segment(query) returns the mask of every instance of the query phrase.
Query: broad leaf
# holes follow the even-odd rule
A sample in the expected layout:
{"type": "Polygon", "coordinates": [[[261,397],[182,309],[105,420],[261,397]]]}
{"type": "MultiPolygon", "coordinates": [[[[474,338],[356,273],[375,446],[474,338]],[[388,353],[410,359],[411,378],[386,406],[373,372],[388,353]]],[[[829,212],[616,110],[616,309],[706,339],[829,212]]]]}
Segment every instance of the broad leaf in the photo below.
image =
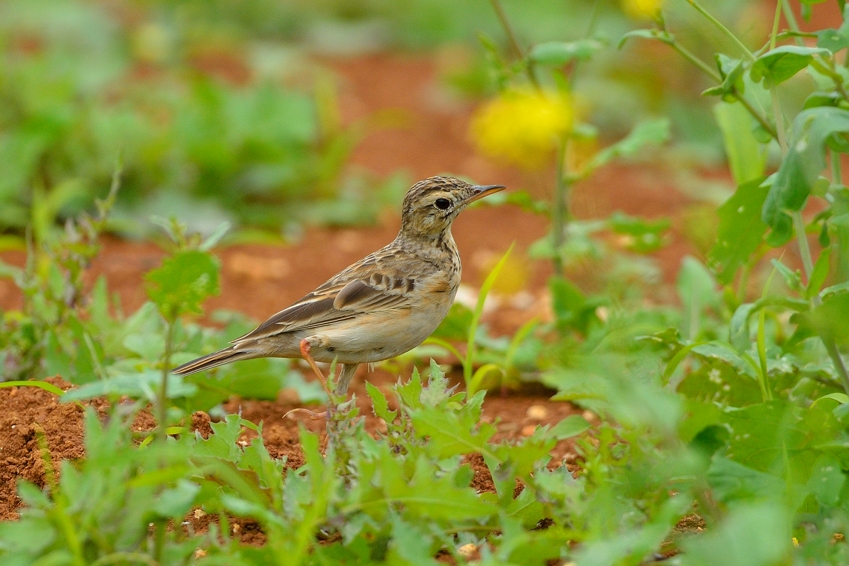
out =
{"type": "Polygon", "coordinates": [[[792,45],[783,45],[771,50],[757,58],[753,64],[750,72],[753,80],[759,82],[766,77],[769,85],[776,85],[790,78],[808,65],[816,54],[830,54],[827,49],[807,47],[792,45]]]}
{"type": "Polygon", "coordinates": [[[708,254],[708,264],[716,273],[718,281],[723,284],[729,284],[739,268],[747,263],[763,240],[763,236],[768,227],[761,219],[761,213],[769,188],[762,185],[762,178],[757,178],[739,186],[734,194],[718,208],[719,224],[717,232],[717,241],[708,254]]]}
{"type": "Polygon", "coordinates": [[[821,171],[826,167],[826,143],[832,135],[849,132],[849,111],[833,107],[817,107],[800,112],[794,121],[792,134],[788,144],[788,151],[779,169],[772,179],[772,184],[764,204],[762,220],[773,229],[767,240],[771,245],[778,246],[787,242],[792,235],[792,221],[785,211],[796,211],[802,208],[821,171]]]}

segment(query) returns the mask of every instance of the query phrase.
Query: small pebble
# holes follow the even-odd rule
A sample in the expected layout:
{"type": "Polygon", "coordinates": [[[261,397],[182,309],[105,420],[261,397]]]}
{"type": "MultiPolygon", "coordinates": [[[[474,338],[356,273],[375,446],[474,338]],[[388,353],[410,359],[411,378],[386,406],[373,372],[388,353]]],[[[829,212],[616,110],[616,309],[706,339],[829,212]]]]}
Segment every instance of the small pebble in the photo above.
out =
{"type": "Polygon", "coordinates": [[[532,405],[527,408],[526,414],[527,418],[539,421],[545,420],[548,416],[549,412],[544,406],[540,405],[532,405]]]}
{"type": "Polygon", "coordinates": [[[533,435],[537,428],[537,425],[525,425],[521,430],[521,435],[524,436],[529,436],[533,435]]]}
{"type": "Polygon", "coordinates": [[[468,543],[463,545],[457,549],[459,554],[464,558],[468,560],[470,559],[474,559],[479,557],[478,552],[478,547],[472,543],[468,543]]]}
{"type": "Polygon", "coordinates": [[[600,422],[598,416],[593,412],[589,410],[585,410],[582,414],[582,417],[590,423],[593,424],[597,424],[600,422]]]}
{"type": "Polygon", "coordinates": [[[207,514],[203,510],[199,508],[198,508],[193,511],[193,515],[195,519],[199,519],[207,514]]]}

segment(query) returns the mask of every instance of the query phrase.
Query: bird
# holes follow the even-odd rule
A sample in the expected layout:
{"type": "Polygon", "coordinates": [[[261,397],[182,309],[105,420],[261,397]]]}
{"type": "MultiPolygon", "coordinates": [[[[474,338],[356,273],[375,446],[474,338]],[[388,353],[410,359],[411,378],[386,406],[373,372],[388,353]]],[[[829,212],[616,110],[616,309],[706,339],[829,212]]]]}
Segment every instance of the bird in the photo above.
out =
{"type": "Polygon", "coordinates": [[[390,359],[411,350],[427,339],[449,312],[461,280],[461,260],[451,229],[454,220],[470,203],[504,189],[504,185],[474,185],[454,177],[434,176],[415,183],[408,189],[403,200],[400,230],[396,238],[386,246],[344,269],[295,303],[273,315],[250,332],[232,341],[230,346],[172,369],[175,374],[186,375],[238,361],[264,357],[302,358],[308,363],[330,398],[346,396],[349,385],[359,365],[390,359]],[[342,365],[333,394],[316,362],[334,363],[342,365]]]}

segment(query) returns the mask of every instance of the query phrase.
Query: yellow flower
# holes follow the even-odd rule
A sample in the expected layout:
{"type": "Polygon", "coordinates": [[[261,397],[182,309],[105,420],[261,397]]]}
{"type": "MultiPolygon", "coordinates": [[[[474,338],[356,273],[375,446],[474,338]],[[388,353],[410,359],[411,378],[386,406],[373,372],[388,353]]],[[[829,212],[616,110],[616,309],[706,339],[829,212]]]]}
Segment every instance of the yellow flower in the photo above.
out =
{"type": "Polygon", "coordinates": [[[628,16],[638,20],[651,19],[656,19],[660,12],[664,0],[621,0],[622,9],[628,16]]]}
{"type": "Polygon", "coordinates": [[[494,158],[500,158],[525,167],[532,168],[542,165],[548,160],[557,146],[558,139],[571,130],[573,113],[570,102],[562,95],[547,94],[529,90],[508,90],[478,109],[472,119],[470,134],[478,149],[484,154],[494,158]]]}

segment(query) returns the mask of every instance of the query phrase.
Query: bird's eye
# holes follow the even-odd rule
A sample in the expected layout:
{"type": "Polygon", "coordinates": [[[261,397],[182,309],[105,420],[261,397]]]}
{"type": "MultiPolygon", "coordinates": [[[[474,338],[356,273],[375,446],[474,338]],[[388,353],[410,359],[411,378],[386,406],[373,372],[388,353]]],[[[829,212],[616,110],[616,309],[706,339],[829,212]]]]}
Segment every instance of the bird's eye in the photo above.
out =
{"type": "Polygon", "coordinates": [[[451,206],[451,202],[448,199],[444,198],[439,198],[434,203],[437,208],[441,210],[445,210],[449,208],[451,206]]]}

